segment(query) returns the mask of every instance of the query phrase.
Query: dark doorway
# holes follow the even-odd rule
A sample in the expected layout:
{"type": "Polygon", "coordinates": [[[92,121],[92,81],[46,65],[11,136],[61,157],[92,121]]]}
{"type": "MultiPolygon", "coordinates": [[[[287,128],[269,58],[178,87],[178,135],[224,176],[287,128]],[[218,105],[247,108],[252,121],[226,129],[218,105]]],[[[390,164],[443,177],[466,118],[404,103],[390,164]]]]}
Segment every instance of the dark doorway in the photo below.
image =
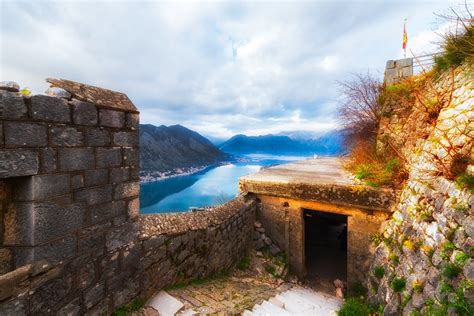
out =
{"type": "Polygon", "coordinates": [[[333,293],[334,291],[333,282],[336,278],[346,282],[347,272],[347,216],[343,215],[323,212],[310,210],[304,210],[305,234],[305,262],[307,274],[307,280],[309,284],[321,290],[333,293]]]}

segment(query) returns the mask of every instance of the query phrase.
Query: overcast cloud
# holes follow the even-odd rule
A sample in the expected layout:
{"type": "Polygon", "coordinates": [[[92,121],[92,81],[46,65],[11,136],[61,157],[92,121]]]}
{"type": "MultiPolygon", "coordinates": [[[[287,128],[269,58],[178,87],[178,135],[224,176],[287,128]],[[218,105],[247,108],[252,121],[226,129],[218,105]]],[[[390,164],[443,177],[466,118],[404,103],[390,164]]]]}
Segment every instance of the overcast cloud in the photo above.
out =
{"type": "Polygon", "coordinates": [[[0,60],[0,80],[14,80],[40,94],[47,88],[44,77],[64,78],[125,92],[141,111],[141,122],[159,125],[181,124],[209,136],[229,137],[237,133],[256,135],[291,130],[325,130],[337,127],[334,112],[339,94],[336,82],[344,79],[352,73],[369,71],[382,77],[386,60],[402,57],[401,43],[403,19],[408,18],[408,46],[417,54],[436,51],[434,31],[444,27],[432,12],[444,12],[459,1],[298,1],[221,2],[94,1],[33,1],[25,2],[1,0],[0,60]]]}

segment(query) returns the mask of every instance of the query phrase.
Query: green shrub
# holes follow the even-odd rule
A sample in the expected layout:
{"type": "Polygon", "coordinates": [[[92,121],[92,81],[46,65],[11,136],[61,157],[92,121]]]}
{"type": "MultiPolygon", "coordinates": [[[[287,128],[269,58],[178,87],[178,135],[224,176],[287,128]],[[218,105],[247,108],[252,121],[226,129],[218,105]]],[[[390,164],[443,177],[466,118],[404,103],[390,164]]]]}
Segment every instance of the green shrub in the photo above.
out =
{"type": "Polygon", "coordinates": [[[385,273],[385,271],[383,267],[382,266],[378,266],[374,268],[374,275],[379,279],[383,278],[383,277],[385,273]]]}
{"type": "Polygon", "coordinates": [[[351,286],[351,294],[355,297],[360,297],[358,298],[366,297],[368,292],[367,288],[361,283],[357,282],[359,283],[356,283],[351,286]]]}
{"type": "Polygon", "coordinates": [[[347,298],[338,313],[339,316],[368,316],[371,314],[371,310],[368,304],[367,304],[362,300],[359,298],[347,298]]]}
{"type": "Polygon", "coordinates": [[[406,285],[406,280],[403,278],[397,278],[397,277],[393,279],[391,283],[391,287],[395,292],[399,293],[403,291],[405,289],[406,285]]]}
{"type": "Polygon", "coordinates": [[[445,265],[442,271],[442,275],[447,278],[449,279],[453,279],[458,276],[461,271],[461,269],[458,265],[451,263],[449,263],[445,265]]]}
{"type": "Polygon", "coordinates": [[[462,265],[467,262],[470,258],[470,256],[464,252],[460,251],[455,256],[455,263],[459,265],[462,265]]]}
{"type": "Polygon", "coordinates": [[[247,270],[250,266],[250,264],[251,260],[249,256],[246,256],[238,262],[237,267],[238,269],[244,271],[242,270],[247,270]]]}
{"type": "Polygon", "coordinates": [[[434,67],[435,71],[440,72],[444,71],[452,67],[458,66],[463,63],[466,58],[470,56],[474,56],[474,25],[467,24],[464,34],[450,34],[445,37],[442,46],[444,50],[443,54],[434,58],[435,65],[434,67]]]}
{"type": "Polygon", "coordinates": [[[379,233],[373,233],[372,235],[371,233],[370,240],[373,244],[374,243],[375,246],[378,246],[383,240],[383,236],[379,233]]]}
{"type": "Polygon", "coordinates": [[[373,176],[373,174],[371,171],[372,168],[373,170],[373,166],[370,164],[362,164],[357,167],[354,173],[354,177],[355,175],[356,179],[363,180],[373,176]]]}
{"type": "Polygon", "coordinates": [[[462,189],[467,189],[470,193],[474,193],[474,176],[470,175],[466,173],[462,173],[456,177],[455,182],[458,187],[462,189]]]}
{"type": "Polygon", "coordinates": [[[264,267],[267,272],[273,275],[275,274],[276,269],[274,265],[267,263],[264,267]]]}
{"type": "Polygon", "coordinates": [[[114,316],[125,316],[130,314],[139,310],[144,306],[145,302],[146,301],[140,298],[135,298],[132,302],[124,306],[119,307],[111,314],[114,316]]]}

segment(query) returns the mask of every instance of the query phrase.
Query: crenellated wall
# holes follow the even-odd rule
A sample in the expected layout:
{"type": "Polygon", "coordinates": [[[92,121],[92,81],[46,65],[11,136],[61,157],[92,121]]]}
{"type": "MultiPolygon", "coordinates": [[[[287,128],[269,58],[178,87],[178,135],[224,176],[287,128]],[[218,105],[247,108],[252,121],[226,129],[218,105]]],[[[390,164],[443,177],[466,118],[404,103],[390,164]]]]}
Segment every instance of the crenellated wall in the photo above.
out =
{"type": "Polygon", "coordinates": [[[198,277],[204,277],[230,267],[244,255],[251,242],[252,225],[255,219],[255,201],[239,198],[227,204],[198,214],[192,213],[140,216],[139,210],[138,112],[125,94],[64,80],[47,79],[54,85],[54,96],[40,95],[24,96],[15,91],[0,90],[0,315],[34,315],[38,314],[99,315],[112,312],[116,307],[127,303],[138,296],[145,297],[168,285],[198,277]]]}

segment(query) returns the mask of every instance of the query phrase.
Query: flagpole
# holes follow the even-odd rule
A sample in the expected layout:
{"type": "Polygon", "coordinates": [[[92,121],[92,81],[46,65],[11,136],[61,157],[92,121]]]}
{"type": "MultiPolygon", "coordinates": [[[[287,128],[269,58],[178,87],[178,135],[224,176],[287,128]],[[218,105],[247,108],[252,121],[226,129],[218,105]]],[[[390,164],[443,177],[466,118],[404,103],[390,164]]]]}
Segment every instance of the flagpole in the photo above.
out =
{"type": "MultiPolygon", "coordinates": [[[[405,18],[404,21],[404,37],[406,33],[406,24],[407,18],[405,18]]],[[[404,58],[406,58],[406,45],[405,43],[404,50],[404,58]]]]}

